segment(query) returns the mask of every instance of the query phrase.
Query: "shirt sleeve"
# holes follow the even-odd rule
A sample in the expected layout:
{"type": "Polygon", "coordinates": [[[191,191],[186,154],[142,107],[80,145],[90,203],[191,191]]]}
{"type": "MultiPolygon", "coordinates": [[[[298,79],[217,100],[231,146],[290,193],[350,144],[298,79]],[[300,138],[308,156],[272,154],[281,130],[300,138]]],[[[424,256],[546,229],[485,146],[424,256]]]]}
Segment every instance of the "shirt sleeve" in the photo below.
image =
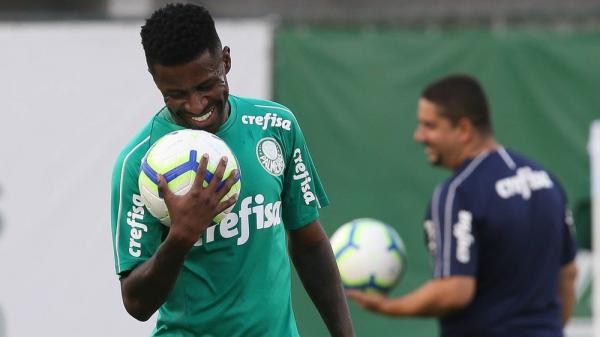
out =
{"type": "Polygon", "coordinates": [[[463,195],[458,191],[450,189],[446,186],[439,186],[435,191],[426,215],[424,226],[427,237],[427,244],[432,257],[434,278],[442,278],[457,275],[475,276],[477,272],[478,256],[479,252],[476,228],[471,210],[467,207],[467,203],[463,195]]]}
{"type": "Polygon", "coordinates": [[[289,138],[284,142],[285,155],[286,161],[286,167],[284,172],[282,201],[283,205],[283,220],[286,228],[291,230],[298,229],[319,218],[319,208],[327,206],[329,201],[322,185],[308,148],[303,134],[296,120],[292,115],[292,127],[289,134],[289,138]]]}
{"type": "Polygon", "coordinates": [[[146,209],[141,198],[138,186],[139,166],[140,157],[133,151],[121,156],[114,167],[112,181],[111,210],[111,218],[113,245],[116,273],[120,274],[131,269],[147,260],[155,253],[159,246],[166,228],[155,218],[146,209]]]}
{"type": "Polygon", "coordinates": [[[561,263],[563,266],[569,263],[575,259],[577,247],[576,246],[576,233],[573,215],[569,207],[565,207],[565,216],[563,230],[563,240],[562,259],[561,263]]]}
{"type": "Polygon", "coordinates": [[[572,212],[568,204],[568,199],[565,191],[563,187],[557,179],[557,178],[551,175],[554,184],[557,188],[561,196],[564,209],[562,224],[562,245],[561,266],[563,266],[575,259],[577,251],[576,238],[576,229],[572,212]]]}

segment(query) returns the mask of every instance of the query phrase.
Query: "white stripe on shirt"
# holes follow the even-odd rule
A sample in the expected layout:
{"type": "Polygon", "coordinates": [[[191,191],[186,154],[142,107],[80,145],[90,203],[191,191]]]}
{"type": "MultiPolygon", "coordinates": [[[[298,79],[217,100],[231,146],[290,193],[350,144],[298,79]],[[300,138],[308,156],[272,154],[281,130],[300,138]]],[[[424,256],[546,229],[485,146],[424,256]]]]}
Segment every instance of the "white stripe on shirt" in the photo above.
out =
{"type": "Polygon", "coordinates": [[[276,109],[285,111],[290,112],[292,112],[288,109],[283,107],[267,105],[261,105],[255,104],[257,105],[253,105],[256,107],[270,109],[276,109]]]}
{"type": "Polygon", "coordinates": [[[506,164],[511,170],[515,170],[517,166],[508,153],[505,149],[504,147],[499,147],[497,151],[506,164]]]}
{"type": "Polygon", "coordinates": [[[115,252],[116,250],[117,263],[118,273],[121,272],[119,251],[120,229],[121,218],[122,210],[122,204],[123,182],[124,174],[127,162],[130,156],[141,146],[145,143],[149,141],[150,136],[148,136],[134,147],[124,158],[123,163],[121,169],[120,181],[119,192],[119,206],[116,221],[115,252]]]}
{"type": "Polygon", "coordinates": [[[480,154],[472,160],[467,167],[455,178],[450,182],[445,206],[444,223],[444,251],[443,253],[444,263],[442,271],[443,271],[443,277],[450,276],[451,254],[452,216],[452,212],[454,199],[456,190],[461,183],[470,176],[470,175],[489,154],[488,150],[480,154]]]}
{"type": "Polygon", "coordinates": [[[435,234],[435,242],[436,246],[434,260],[434,277],[440,277],[442,264],[441,251],[442,246],[441,243],[441,228],[439,218],[439,202],[441,189],[441,185],[435,189],[433,196],[431,208],[431,217],[433,222],[435,226],[436,233],[435,234]]]}

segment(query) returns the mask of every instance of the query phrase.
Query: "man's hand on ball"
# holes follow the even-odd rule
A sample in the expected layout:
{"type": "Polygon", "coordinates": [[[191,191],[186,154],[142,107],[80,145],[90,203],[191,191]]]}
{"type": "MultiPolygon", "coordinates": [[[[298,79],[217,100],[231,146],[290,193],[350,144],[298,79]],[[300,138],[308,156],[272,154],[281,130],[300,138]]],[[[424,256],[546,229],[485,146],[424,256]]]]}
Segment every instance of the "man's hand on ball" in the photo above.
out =
{"type": "Polygon", "coordinates": [[[220,189],[219,186],[223,178],[227,163],[227,157],[221,158],[212,178],[206,187],[203,186],[207,173],[208,155],[204,154],[201,159],[195,179],[190,190],[185,195],[176,195],[168,188],[166,180],[163,176],[159,175],[158,180],[159,182],[158,187],[168,209],[171,220],[171,227],[169,235],[173,235],[182,240],[188,243],[191,247],[211,224],[214,217],[232,205],[237,201],[237,194],[221,202],[221,199],[228,193],[235,182],[235,178],[237,175],[237,170],[233,170],[220,189]]]}
{"type": "Polygon", "coordinates": [[[367,293],[355,290],[346,290],[346,296],[353,300],[360,306],[368,310],[376,312],[381,312],[384,305],[388,298],[381,294],[375,293],[367,293]]]}

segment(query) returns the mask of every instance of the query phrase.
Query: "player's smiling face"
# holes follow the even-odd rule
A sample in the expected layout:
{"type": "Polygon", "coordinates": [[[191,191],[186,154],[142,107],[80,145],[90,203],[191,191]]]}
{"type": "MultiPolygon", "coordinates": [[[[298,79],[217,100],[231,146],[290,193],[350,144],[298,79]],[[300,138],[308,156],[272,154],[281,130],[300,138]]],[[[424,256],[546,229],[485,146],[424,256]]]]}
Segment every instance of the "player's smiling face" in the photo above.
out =
{"type": "Polygon", "coordinates": [[[425,153],[431,165],[442,166],[451,169],[456,168],[460,163],[459,156],[463,145],[461,142],[461,133],[458,127],[452,124],[450,120],[441,114],[439,106],[425,99],[419,99],[417,115],[418,123],[414,133],[414,140],[423,144],[425,148],[425,153]]]}
{"type": "Polygon", "coordinates": [[[222,52],[215,56],[207,51],[191,62],[174,66],[165,66],[158,64],[153,65],[153,78],[158,88],[163,95],[164,100],[176,123],[186,128],[204,130],[215,133],[227,119],[229,111],[228,100],[229,90],[226,75],[229,71],[231,66],[231,60],[228,47],[225,47],[222,52]]]}

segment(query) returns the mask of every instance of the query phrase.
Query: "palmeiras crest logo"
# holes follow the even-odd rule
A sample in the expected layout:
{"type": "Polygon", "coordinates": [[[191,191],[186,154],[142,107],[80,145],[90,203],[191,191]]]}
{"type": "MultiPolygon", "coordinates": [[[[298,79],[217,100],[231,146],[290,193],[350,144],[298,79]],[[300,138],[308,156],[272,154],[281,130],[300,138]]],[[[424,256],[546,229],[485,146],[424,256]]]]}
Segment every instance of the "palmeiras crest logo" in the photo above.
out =
{"type": "Polygon", "coordinates": [[[257,144],[256,149],[257,158],[265,170],[270,174],[274,176],[278,176],[282,175],[285,167],[281,148],[278,142],[273,138],[262,138],[257,144]]]}

